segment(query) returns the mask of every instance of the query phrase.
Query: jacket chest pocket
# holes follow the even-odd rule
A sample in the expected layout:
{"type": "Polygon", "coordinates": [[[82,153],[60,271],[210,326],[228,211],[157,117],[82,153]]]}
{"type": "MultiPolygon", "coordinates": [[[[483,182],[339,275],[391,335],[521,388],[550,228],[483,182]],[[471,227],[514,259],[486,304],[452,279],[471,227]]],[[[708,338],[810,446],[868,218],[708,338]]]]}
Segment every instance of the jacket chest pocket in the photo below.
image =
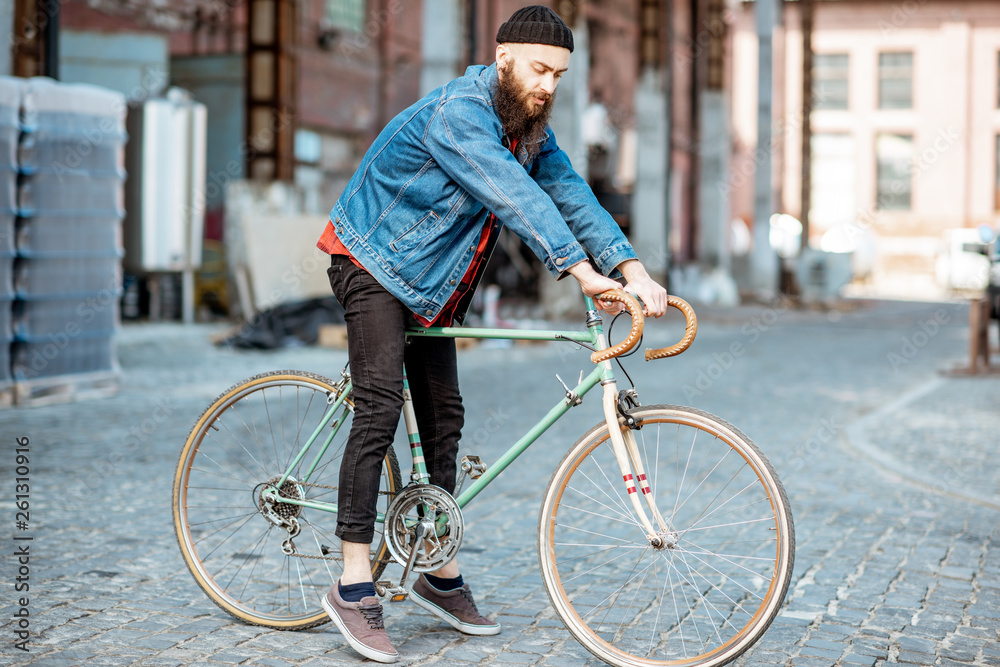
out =
{"type": "Polygon", "coordinates": [[[392,241],[390,242],[389,247],[395,252],[400,253],[405,252],[419,244],[440,225],[441,217],[433,211],[428,211],[425,215],[412,224],[407,228],[392,241]]]}

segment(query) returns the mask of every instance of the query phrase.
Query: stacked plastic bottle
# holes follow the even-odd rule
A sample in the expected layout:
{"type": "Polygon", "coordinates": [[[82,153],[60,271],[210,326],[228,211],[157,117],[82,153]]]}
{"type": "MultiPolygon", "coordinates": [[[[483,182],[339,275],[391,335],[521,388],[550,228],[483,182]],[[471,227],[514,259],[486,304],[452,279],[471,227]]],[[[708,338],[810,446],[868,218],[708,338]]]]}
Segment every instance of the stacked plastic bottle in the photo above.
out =
{"type": "Polygon", "coordinates": [[[20,130],[19,116],[24,80],[11,77],[0,77],[0,405],[10,404],[12,379],[10,356],[12,332],[13,268],[15,253],[14,231],[15,227],[17,179],[17,152],[20,130]]]}
{"type": "Polygon", "coordinates": [[[125,126],[126,101],[120,93],[84,84],[62,84],[46,78],[32,78],[23,89],[18,164],[21,176],[17,193],[16,258],[13,275],[14,289],[12,367],[14,382],[57,381],[69,374],[118,372],[115,337],[120,320],[122,238],[125,126]]]}

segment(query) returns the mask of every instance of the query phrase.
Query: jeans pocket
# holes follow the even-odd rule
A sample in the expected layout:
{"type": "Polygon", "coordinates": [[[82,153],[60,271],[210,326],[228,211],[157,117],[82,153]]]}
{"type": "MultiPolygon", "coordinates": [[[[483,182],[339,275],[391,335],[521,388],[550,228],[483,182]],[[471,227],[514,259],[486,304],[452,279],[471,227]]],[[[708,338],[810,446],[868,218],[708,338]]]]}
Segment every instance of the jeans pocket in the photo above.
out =
{"type": "Polygon", "coordinates": [[[351,283],[357,283],[356,276],[351,274],[357,272],[357,267],[353,265],[349,258],[345,256],[333,255],[331,265],[327,270],[328,276],[333,293],[342,306],[346,305],[346,299],[349,295],[351,291],[351,283]]]}

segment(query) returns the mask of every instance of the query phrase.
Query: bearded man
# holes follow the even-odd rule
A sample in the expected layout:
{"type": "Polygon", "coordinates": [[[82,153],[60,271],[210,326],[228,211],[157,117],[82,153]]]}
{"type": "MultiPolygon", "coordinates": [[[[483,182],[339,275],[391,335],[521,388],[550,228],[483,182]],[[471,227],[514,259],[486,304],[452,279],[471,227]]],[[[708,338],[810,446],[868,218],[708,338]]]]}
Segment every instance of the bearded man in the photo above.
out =
{"type": "MultiPolygon", "coordinates": [[[[332,290],[345,309],[355,412],[340,472],[336,535],[341,539],[345,570],[321,602],[350,645],[361,654],[379,662],[394,662],[398,656],[384,628],[382,610],[371,579],[370,561],[382,460],[393,440],[401,410],[404,367],[409,382],[431,482],[453,494],[456,483],[458,445],[464,414],[458,383],[454,339],[418,337],[405,344],[404,332],[408,326],[447,326],[462,322],[481,273],[503,225],[519,235],[557,279],[572,275],[589,297],[622,286],[613,278],[622,277],[644,302],[647,316],[660,317],[667,308],[667,292],[650,278],[624,235],[558,146],[548,123],[558,82],[567,69],[574,42],[570,29],[551,9],[533,5],[515,12],[498,30],[495,64],[469,67],[465,75],[438,88],[394,118],[372,144],[332,211],[318,247],[332,256],[329,274],[332,290]]],[[[417,577],[409,598],[462,632],[475,635],[499,634],[501,625],[480,614],[455,559],[438,571],[417,577]]],[[[598,302],[601,309],[618,313],[620,304],[598,302]]]]}

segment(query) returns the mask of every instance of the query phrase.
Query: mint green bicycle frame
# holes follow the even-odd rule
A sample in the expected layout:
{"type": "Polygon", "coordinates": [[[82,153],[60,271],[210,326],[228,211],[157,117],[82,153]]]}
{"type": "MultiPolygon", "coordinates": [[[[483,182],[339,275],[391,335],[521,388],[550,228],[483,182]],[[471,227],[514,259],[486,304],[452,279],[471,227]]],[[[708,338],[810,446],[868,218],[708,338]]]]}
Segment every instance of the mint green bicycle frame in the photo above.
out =
{"type": "MultiPolygon", "coordinates": [[[[578,384],[523,436],[516,442],[455,500],[463,508],[541,436],[552,425],[599,383],[615,380],[610,362],[602,362],[578,384]]],[[[407,337],[470,338],[546,341],[572,341],[596,347],[603,338],[602,320],[597,316],[593,299],[585,297],[588,316],[587,331],[554,331],[453,327],[436,327],[407,330],[407,337]]],[[[333,423],[332,432],[328,435],[300,481],[307,482],[342,426],[343,420],[334,421],[352,387],[347,380],[343,385],[338,385],[338,392],[319,424],[297,454],[278,483],[267,489],[264,494],[279,503],[277,491],[303,459],[323,430],[333,423]]],[[[429,477],[415,424],[407,423],[413,466],[413,482],[428,483],[429,477]]],[[[299,505],[322,511],[337,512],[337,504],[312,500],[281,497],[279,502],[299,505]]],[[[404,417],[408,422],[413,418],[408,384],[404,375],[404,417]]],[[[379,512],[376,522],[384,522],[384,515],[379,512]]]]}

